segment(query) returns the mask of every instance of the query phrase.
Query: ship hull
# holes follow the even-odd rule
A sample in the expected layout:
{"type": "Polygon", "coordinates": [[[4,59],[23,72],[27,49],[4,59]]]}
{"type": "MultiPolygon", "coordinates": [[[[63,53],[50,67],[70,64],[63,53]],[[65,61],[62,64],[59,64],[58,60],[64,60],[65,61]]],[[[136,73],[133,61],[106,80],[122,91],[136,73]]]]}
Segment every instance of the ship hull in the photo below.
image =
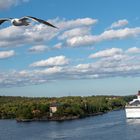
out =
{"type": "Polygon", "coordinates": [[[132,119],[134,118],[138,119],[139,118],[140,120],[140,106],[126,106],[125,109],[126,114],[126,118],[130,119],[128,118],[132,119]]]}

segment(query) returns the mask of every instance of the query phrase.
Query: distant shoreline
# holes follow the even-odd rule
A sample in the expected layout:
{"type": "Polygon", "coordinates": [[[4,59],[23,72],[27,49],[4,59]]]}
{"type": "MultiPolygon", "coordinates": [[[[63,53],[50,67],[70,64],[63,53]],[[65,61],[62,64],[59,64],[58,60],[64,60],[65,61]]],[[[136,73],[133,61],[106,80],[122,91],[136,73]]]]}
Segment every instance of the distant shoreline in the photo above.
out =
{"type": "Polygon", "coordinates": [[[78,119],[83,118],[90,116],[94,116],[101,115],[108,112],[120,109],[123,109],[126,103],[132,100],[133,96],[93,96],[81,97],[79,96],[55,98],[37,98],[17,97],[10,97],[0,96],[0,119],[14,119],[18,122],[22,122],[41,121],[61,121],[78,119]]]}
{"type": "Polygon", "coordinates": [[[33,118],[35,119],[14,119],[18,122],[36,122],[51,121],[64,121],[73,120],[80,119],[88,117],[96,116],[101,115],[103,115],[109,112],[123,110],[125,109],[114,109],[116,110],[112,110],[107,112],[102,112],[90,114],[88,114],[82,117],[80,116],[69,116],[65,117],[67,116],[59,117],[55,117],[43,119],[33,118]]]}

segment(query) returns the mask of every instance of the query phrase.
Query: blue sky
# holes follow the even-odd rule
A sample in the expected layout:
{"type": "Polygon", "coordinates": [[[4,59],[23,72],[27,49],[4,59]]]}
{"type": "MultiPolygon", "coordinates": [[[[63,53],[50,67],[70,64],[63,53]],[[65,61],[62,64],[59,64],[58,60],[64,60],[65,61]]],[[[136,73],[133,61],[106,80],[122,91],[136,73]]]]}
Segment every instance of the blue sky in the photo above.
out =
{"type": "Polygon", "coordinates": [[[60,28],[56,29],[41,24],[32,22],[28,27],[16,27],[7,22],[3,23],[0,27],[0,95],[7,95],[12,96],[16,95],[21,96],[67,96],[71,95],[73,96],[80,95],[82,96],[106,94],[111,95],[122,95],[135,94],[140,88],[139,86],[140,80],[140,19],[139,15],[140,11],[139,7],[140,1],[138,0],[105,0],[107,1],[99,0],[40,0],[0,0],[0,18],[12,17],[19,18],[25,16],[34,16],[46,20],[60,28]]]}

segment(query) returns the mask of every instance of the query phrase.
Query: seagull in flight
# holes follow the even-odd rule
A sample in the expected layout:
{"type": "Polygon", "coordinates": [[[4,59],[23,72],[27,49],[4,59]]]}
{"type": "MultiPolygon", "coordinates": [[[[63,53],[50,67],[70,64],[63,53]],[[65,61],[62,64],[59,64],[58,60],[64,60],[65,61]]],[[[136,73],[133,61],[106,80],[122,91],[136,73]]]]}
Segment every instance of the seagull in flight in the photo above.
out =
{"type": "Polygon", "coordinates": [[[24,16],[26,17],[18,18],[6,18],[0,19],[0,25],[5,22],[8,21],[10,21],[12,25],[13,24],[15,26],[26,26],[30,25],[30,21],[28,20],[33,20],[33,21],[41,23],[54,28],[58,28],[57,27],[46,21],[35,17],[29,16],[24,16]]]}

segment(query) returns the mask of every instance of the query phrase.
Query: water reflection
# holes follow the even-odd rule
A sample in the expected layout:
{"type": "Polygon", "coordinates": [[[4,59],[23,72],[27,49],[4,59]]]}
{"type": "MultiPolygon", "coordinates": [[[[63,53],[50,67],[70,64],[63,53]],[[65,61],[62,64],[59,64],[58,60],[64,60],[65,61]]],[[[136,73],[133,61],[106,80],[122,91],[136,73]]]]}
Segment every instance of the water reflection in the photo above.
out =
{"type": "Polygon", "coordinates": [[[140,119],[126,119],[127,124],[130,125],[135,124],[136,126],[136,124],[140,125],[140,119]]]}

